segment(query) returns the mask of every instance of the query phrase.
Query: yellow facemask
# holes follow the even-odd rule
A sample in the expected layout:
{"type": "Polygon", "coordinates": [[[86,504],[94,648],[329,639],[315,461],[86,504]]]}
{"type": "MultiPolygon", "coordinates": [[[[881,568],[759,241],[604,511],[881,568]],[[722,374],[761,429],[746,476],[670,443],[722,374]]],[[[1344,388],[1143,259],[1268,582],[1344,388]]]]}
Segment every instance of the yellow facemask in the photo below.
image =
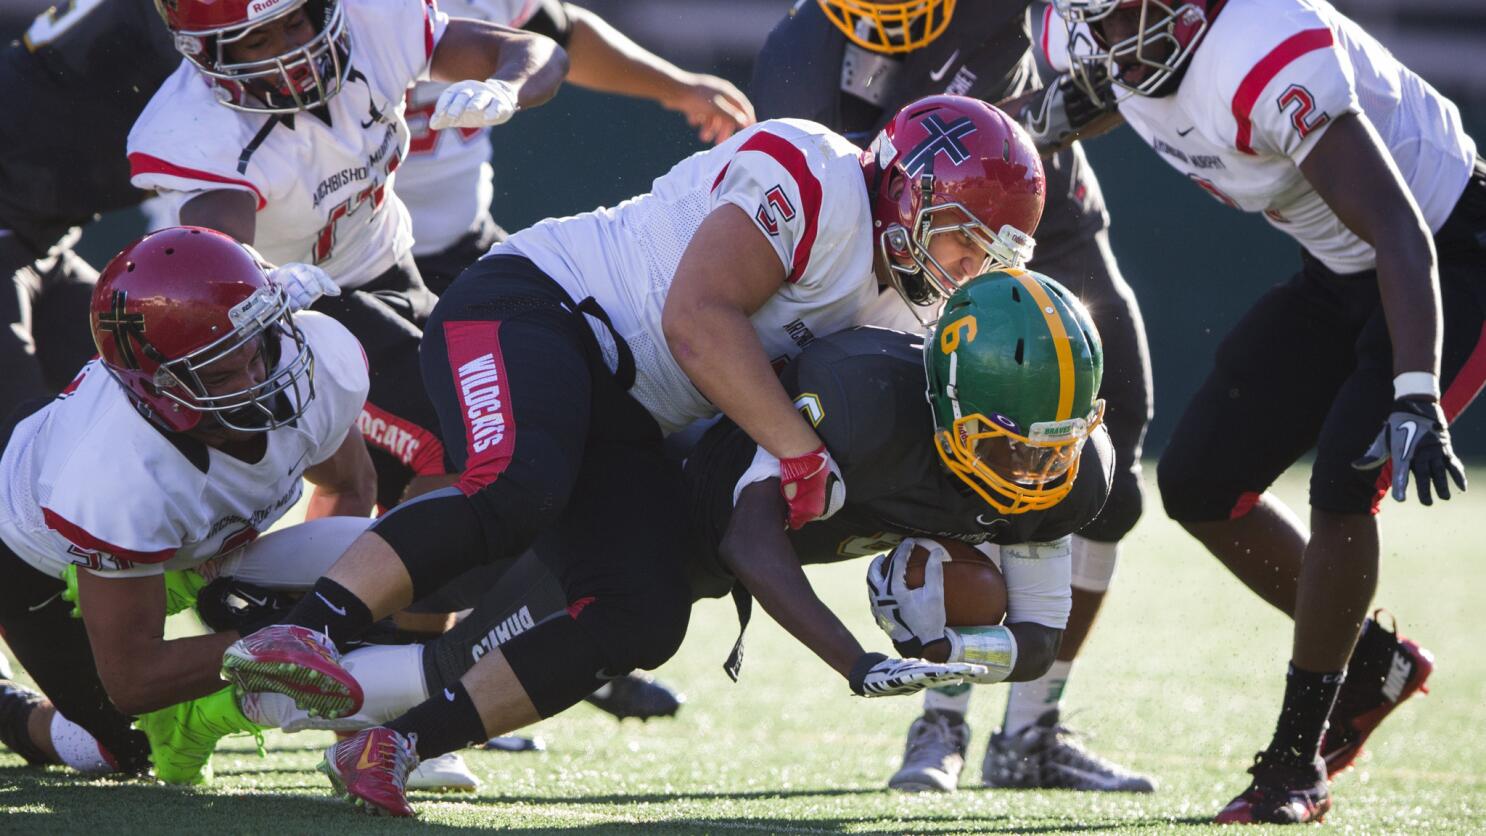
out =
{"type": "Polygon", "coordinates": [[[909,52],[927,45],[940,35],[948,25],[954,12],[956,0],[908,0],[904,2],[870,2],[866,0],[817,0],[829,19],[853,43],[870,51],[883,54],[893,54],[909,52]]]}
{"type": "Polygon", "coordinates": [[[1029,436],[1019,435],[978,413],[957,419],[951,429],[936,433],[936,448],[945,466],[1000,513],[1009,515],[1049,509],[1066,497],[1074,486],[1084,441],[1103,422],[1104,402],[1101,398],[1087,417],[1034,425],[1029,436]]]}

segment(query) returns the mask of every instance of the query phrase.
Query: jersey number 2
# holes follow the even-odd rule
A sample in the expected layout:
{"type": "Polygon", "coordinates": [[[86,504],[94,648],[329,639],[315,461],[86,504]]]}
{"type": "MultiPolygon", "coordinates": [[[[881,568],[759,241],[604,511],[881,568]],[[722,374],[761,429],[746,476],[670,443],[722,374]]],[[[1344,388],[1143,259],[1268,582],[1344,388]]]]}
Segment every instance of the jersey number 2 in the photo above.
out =
{"type": "Polygon", "coordinates": [[[1291,84],[1279,97],[1278,106],[1282,113],[1294,106],[1294,110],[1290,113],[1291,121],[1301,139],[1314,130],[1326,124],[1329,120],[1329,114],[1323,112],[1315,113],[1315,99],[1305,87],[1298,84],[1291,84]]]}

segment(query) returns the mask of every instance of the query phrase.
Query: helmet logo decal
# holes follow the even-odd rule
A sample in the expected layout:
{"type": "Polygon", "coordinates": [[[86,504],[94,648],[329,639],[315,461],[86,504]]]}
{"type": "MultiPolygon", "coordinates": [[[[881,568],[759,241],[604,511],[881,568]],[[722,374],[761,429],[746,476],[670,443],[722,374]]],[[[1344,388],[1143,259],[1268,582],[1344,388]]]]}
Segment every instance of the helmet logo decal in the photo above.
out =
{"type": "Polygon", "coordinates": [[[814,427],[818,427],[824,417],[824,410],[817,393],[803,393],[794,400],[794,405],[810,423],[814,427]]]}
{"type": "Polygon", "coordinates": [[[974,315],[967,315],[946,325],[942,330],[940,338],[941,350],[945,355],[950,355],[960,347],[962,338],[966,343],[975,341],[977,333],[977,322],[974,315]]]}
{"type": "Polygon", "coordinates": [[[961,164],[970,158],[969,150],[961,140],[978,130],[970,117],[962,117],[946,125],[937,114],[930,114],[920,124],[929,135],[909,152],[904,162],[904,168],[911,175],[916,176],[926,168],[930,168],[934,157],[942,151],[954,165],[961,164]]]}
{"type": "Polygon", "coordinates": [[[119,350],[121,358],[129,369],[138,369],[139,365],[134,349],[132,339],[138,339],[142,344],[145,327],[145,320],[142,313],[126,313],[127,295],[125,291],[115,290],[112,295],[112,306],[110,311],[99,316],[98,325],[100,329],[110,332],[119,350]]]}

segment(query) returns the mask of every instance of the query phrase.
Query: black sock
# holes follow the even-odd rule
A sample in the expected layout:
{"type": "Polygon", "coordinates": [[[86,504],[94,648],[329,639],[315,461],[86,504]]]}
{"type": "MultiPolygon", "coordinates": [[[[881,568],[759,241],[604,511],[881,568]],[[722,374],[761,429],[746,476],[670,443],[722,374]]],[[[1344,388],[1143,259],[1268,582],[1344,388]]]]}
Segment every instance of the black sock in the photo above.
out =
{"type": "Polygon", "coordinates": [[[416,735],[416,750],[420,761],[457,750],[486,739],[483,722],[462,682],[456,682],[386,725],[404,736],[416,735]]]}
{"type": "Polygon", "coordinates": [[[1273,756],[1297,765],[1310,765],[1319,751],[1321,739],[1338,692],[1345,675],[1342,671],[1326,673],[1301,670],[1292,663],[1289,668],[1282,710],[1269,751],[1273,756]]]}
{"type": "Polygon", "coordinates": [[[355,595],[335,581],[321,576],[316,582],[311,591],[302,597],[282,623],[301,626],[324,633],[339,646],[350,640],[357,639],[373,625],[370,609],[355,595]]]}

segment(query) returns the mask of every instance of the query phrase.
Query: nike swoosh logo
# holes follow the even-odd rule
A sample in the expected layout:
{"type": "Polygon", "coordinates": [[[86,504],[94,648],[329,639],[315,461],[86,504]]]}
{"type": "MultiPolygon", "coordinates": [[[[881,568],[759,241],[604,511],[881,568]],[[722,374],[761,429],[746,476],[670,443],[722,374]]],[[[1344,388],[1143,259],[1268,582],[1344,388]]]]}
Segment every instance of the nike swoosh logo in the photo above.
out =
{"type": "Polygon", "coordinates": [[[368,758],[375,742],[375,737],[369,736],[364,746],[356,765],[357,770],[363,770],[372,768],[376,765],[368,758]]]}
{"type": "Polygon", "coordinates": [[[1178,130],[1177,133],[1179,137],[1185,137],[1195,129],[1195,125],[1184,130],[1178,130]]]}
{"type": "Polygon", "coordinates": [[[999,518],[994,518],[990,520],[986,520],[983,515],[978,514],[976,517],[977,522],[984,527],[989,528],[1006,522],[1006,520],[999,518]]]}
{"type": "Polygon", "coordinates": [[[450,689],[446,688],[443,691],[444,699],[451,702],[455,700],[455,694],[450,689]]]}
{"type": "Polygon", "coordinates": [[[316,595],[327,607],[338,615],[344,616],[348,613],[345,608],[336,606],[324,598],[323,594],[317,592],[316,595]]]}
{"type": "Polygon", "coordinates": [[[1108,788],[1115,788],[1119,786],[1118,782],[1112,780],[1106,776],[1096,772],[1081,769],[1067,765],[1054,763],[1048,765],[1065,774],[1076,778],[1080,778],[1089,783],[1098,786],[1108,788]]]}
{"type": "Polygon", "coordinates": [[[937,82],[941,80],[948,71],[957,58],[959,53],[959,49],[956,49],[942,67],[938,71],[929,73],[931,80],[937,82]]]}
{"type": "Polygon", "coordinates": [[[266,606],[268,602],[266,598],[256,598],[238,590],[237,595],[253,605],[261,607],[266,606]]]}
{"type": "Polygon", "coordinates": [[[1402,451],[1402,455],[1407,458],[1411,451],[1412,446],[1417,430],[1417,424],[1411,421],[1399,425],[1398,431],[1405,434],[1405,438],[1402,451]]]}

